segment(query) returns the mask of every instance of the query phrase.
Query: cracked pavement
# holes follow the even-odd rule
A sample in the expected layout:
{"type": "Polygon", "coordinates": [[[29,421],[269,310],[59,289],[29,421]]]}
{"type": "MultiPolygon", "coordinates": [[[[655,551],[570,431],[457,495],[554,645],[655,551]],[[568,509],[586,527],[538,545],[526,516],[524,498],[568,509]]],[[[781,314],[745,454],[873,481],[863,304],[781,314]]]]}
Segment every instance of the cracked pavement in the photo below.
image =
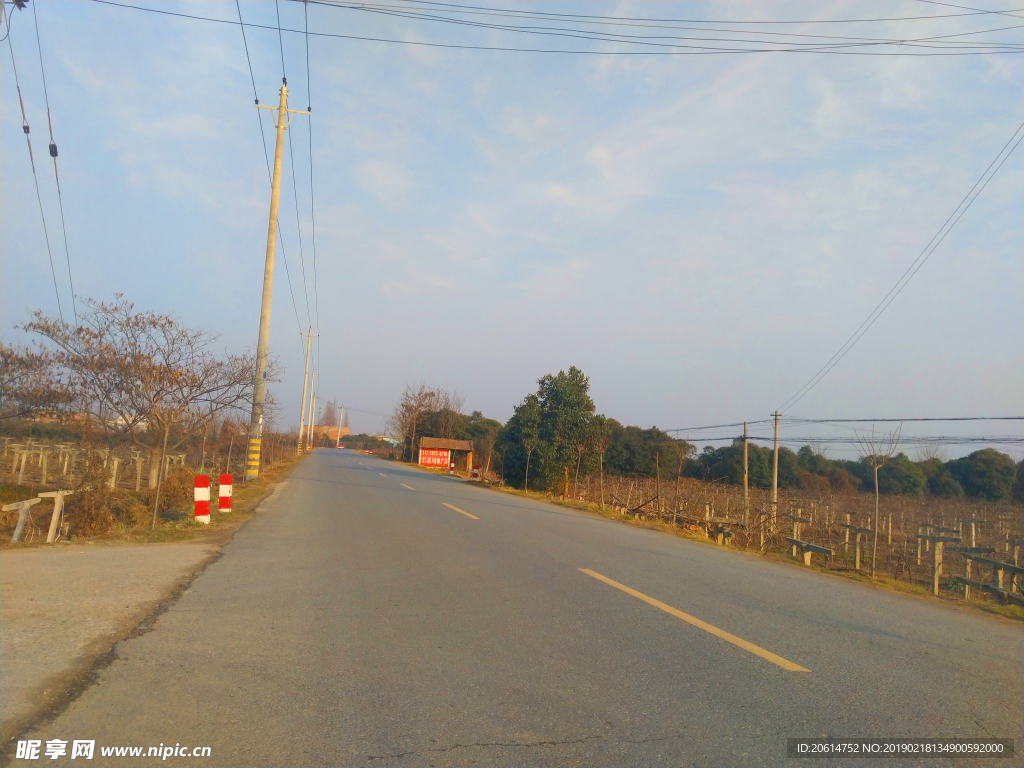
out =
{"type": "MultiPolygon", "coordinates": [[[[995,736],[1016,738],[1017,758],[985,765],[1021,765],[1024,633],[1019,625],[885,592],[808,570],[750,557],[414,470],[348,451],[320,450],[297,466],[286,487],[269,501],[179,599],[142,632],[117,644],[112,659],[74,701],[20,738],[96,739],[98,752],[89,765],[309,766],[314,765],[630,766],[783,765],[787,736],[995,736]],[[580,572],[586,567],[811,670],[794,673],[580,572]],[[209,759],[101,758],[99,746],[178,744],[212,747],[209,759]],[[478,517],[473,519],[445,507],[445,502],[478,517]]],[[[5,764],[34,764],[6,754],[5,764]]]]}

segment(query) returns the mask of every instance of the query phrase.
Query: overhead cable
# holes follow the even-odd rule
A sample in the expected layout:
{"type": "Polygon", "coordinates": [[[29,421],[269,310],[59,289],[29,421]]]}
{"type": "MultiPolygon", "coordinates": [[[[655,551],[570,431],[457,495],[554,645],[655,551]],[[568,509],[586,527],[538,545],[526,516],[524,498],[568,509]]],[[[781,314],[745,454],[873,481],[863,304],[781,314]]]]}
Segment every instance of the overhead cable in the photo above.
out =
{"type": "MultiPolygon", "coordinates": [[[[297,310],[287,258],[279,221],[278,222],[277,232],[286,271],[286,275],[293,312],[296,320],[300,345],[300,349],[302,342],[301,325],[297,310]]],[[[236,6],[239,17],[239,24],[241,31],[249,70],[253,88],[255,104],[259,106],[259,101],[252,69],[245,33],[245,25],[242,20],[239,0],[236,0],[236,6]]],[[[263,110],[257,109],[257,116],[264,152],[269,184],[273,184],[272,175],[269,163],[269,157],[261,114],[263,110]]]]}
{"type": "Polygon", "coordinates": [[[349,2],[345,0],[290,0],[294,2],[313,3],[330,7],[374,14],[523,34],[560,37],[666,48],[704,48],[704,46],[659,41],[674,40],[750,44],[754,43],[773,46],[791,46],[780,50],[800,50],[811,52],[860,47],[883,46],[942,48],[958,45],[973,48],[1003,49],[1018,52],[1024,49],[1017,43],[980,43],[972,41],[953,41],[946,38],[973,36],[988,32],[1022,28],[1023,24],[989,30],[919,38],[893,39],[855,38],[771,32],[717,29],[712,27],[668,27],[674,29],[719,33],[729,31],[747,35],[772,35],[782,37],[811,37],[817,39],[815,43],[769,40],[751,40],[744,38],[666,35],[640,35],[596,30],[546,26],[526,26],[476,21],[406,9],[395,5],[349,2]],[[821,43],[820,39],[839,40],[844,42],[821,43]]]}
{"type": "Polygon", "coordinates": [[[76,326],[78,322],[77,309],[67,237],[66,226],[57,162],[58,150],[54,139],[51,114],[42,53],[38,19],[36,8],[39,3],[33,2],[32,7],[36,34],[37,46],[40,64],[50,139],[49,152],[53,162],[65,250],[66,261],[72,300],[73,313],[75,317],[76,326]]]}
{"type": "MultiPolygon", "coordinates": [[[[901,50],[891,51],[867,51],[833,50],[825,48],[745,48],[698,46],[685,46],[686,50],[587,50],[475,45],[405,40],[381,37],[309,31],[309,35],[319,37],[455,50],[495,51],[548,54],[608,56],[669,56],[714,55],[770,53],[799,53],[859,56],[891,56],[895,57],[988,55],[999,53],[1020,54],[1019,48],[1014,47],[996,50],[915,51],[913,45],[900,46],[901,50]]],[[[106,0],[92,0],[94,3],[194,20],[225,24],[238,24],[233,21],[138,6],[106,0]]],[[[278,27],[247,23],[248,27],[278,31],[278,27]]],[[[281,27],[281,32],[305,34],[302,30],[297,30],[281,27]]]]}
{"type": "Polygon", "coordinates": [[[308,15],[308,4],[304,3],[304,32],[307,79],[307,110],[309,114],[307,120],[309,147],[310,184],[311,234],[314,286],[314,314],[316,319],[317,335],[317,367],[320,368],[320,336],[317,263],[316,254],[315,223],[314,172],[312,132],[311,82],[309,56],[308,15]]]}
{"type": "Polygon", "coordinates": [[[818,372],[777,410],[781,411],[796,404],[818,384],[846,355],[902,291],[955,226],[1024,138],[1024,122],[1016,130],[972,188],[894,285],[856,330],[818,372]]]}
{"type": "Polygon", "coordinates": [[[31,167],[33,175],[46,245],[58,309],[58,314],[63,325],[64,322],[57,281],[42,201],[38,177],[35,166],[30,137],[30,127],[27,120],[18,76],[13,48],[13,42],[8,35],[8,41],[12,64],[23,122],[22,128],[26,138],[31,167]]]}

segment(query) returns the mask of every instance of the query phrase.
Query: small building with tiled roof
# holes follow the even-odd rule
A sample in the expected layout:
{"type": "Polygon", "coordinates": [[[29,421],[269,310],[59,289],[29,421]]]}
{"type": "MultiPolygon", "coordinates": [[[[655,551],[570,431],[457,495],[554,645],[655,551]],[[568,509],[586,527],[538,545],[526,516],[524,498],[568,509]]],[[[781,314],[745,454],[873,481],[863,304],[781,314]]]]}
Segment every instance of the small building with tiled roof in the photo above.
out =
{"type": "Polygon", "coordinates": [[[469,474],[472,468],[473,442],[469,440],[462,440],[428,437],[423,437],[419,439],[418,465],[452,469],[469,474]]]}

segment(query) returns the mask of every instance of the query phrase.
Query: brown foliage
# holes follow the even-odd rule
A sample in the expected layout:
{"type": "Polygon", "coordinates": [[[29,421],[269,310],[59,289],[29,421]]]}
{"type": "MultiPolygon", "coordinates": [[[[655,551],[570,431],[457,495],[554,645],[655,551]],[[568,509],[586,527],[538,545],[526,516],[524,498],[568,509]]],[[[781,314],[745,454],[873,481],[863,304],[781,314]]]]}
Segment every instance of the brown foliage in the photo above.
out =
{"type": "MultiPolygon", "coordinates": [[[[164,513],[177,510],[184,510],[190,508],[194,502],[194,486],[196,473],[194,469],[183,466],[178,466],[171,469],[163,481],[160,492],[159,513],[164,513]]],[[[149,493],[147,502],[151,511],[152,507],[154,490],[149,493]]]]}

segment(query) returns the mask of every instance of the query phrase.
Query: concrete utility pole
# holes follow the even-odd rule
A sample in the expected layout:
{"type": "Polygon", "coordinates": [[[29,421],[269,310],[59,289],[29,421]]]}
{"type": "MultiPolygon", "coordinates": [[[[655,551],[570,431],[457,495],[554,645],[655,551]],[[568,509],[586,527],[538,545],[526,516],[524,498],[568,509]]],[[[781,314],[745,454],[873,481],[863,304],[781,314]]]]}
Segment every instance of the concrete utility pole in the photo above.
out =
{"type": "Polygon", "coordinates": [[[317,399],[315,393],[312,396],[310,415],[310,449],[312,450],[316,447],[315,442],[316,403],[317,399]]]}
{"type": "MultiPolygon", "coordinates": [[[[308,115],[308,111],[291,110],[287,109],[287,83],[283,78],[276,121],[277,135],[274,168],[271,189],[271,201],[260,322],[257,349],[254,392],[249,435],[249,446],[245,474],[245,481],[257,478],[260,472],[264,405],[265,401],[266,373],[268,358],[275,250],[276,245],[284,133],[289,123],[288,112],[308,115]]],[[[257,104],[258,108],[275,109],[257,104]]]]}
{"type": "Polygon", "coordinates": [[[774,527],[777,517],[778,476],[779,436],[779,420],[780,414],[777,410],[774,414],[774,449],[773,472],[772,501],[772,523],[774,527]]]}
{"type": "Polygon", "coordinates": [[[302,441],[303,429],[305,424],[306,408],[306,401],[309,373],[311,342],[311,328],[309,328],[307,334],[307,341],[305,363],[304,377],[299,432],[299,437],[297,447],[297,454],[302,454],[302,441]]]}
{"type": "Polygon", "coordinates": [[[315,379],[315,370],[310,373],[310,383],[308,407],[309,418],[306,431],[306,444],[307,448],[311,448],[312,443],[314,418],[313,411],[313,394],[315,379]]]}
{"type": "Polygon", "coordinates": [[[344,422],[344,407],[343,405],[339,407],[339,417],[338,430],[336,444],[336,448],[340,447],[341,436],[342,438],[341,432],[342,426],[344,422]]]}

